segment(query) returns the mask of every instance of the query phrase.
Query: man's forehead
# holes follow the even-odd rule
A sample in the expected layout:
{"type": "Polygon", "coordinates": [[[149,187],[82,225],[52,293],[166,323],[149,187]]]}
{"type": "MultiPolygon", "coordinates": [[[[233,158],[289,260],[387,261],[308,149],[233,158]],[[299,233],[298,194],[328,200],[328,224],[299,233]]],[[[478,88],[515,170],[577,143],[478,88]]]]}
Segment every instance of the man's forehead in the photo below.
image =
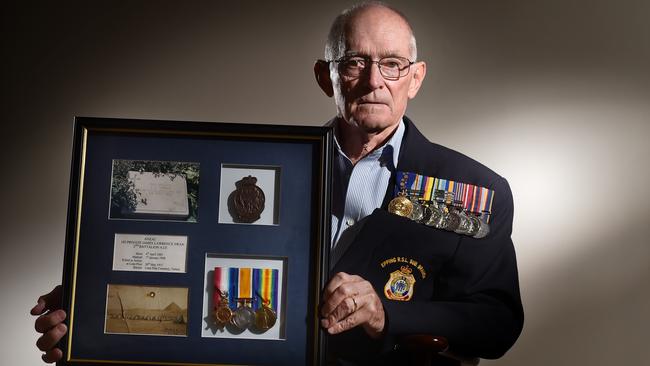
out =
{"type": "Polygon", "coordinates": [[[358,48],[349,49],[345,49],[343,56],[365,56],[382,58],[387,57],[395,57],[393,56],[407,57],[409,54],[405,54],[404,50],[388,49],[384,49],[374,50],[367,48],[362,48],[356,49],[358,48]]]}
{"type": "Polygon", "coordinates": [[[347,56],[354,55],[374,56],[378,57],[397,56],[407,57],[410,53],[410,34],[399,36],[394,33],[390,34],[367,34],[361,35],[353,33],[347,35],[345,40],[343,54],[347,56]]]}
{"type": "Polygon", "coordinates": [[[412,34],[409,26],[403,18],[389,9],[381,8],[374,8],[355,15],[348,23],[345,30],[345,46],[344,55],[358,54],[380,56],[391,56],[408,54],[412,34]]]}

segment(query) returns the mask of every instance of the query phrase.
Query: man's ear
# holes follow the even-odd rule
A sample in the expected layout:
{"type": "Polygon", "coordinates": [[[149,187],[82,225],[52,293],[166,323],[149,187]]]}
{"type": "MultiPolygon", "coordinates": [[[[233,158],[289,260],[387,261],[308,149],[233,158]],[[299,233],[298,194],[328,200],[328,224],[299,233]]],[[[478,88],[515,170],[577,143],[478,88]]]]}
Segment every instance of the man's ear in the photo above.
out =
{"type": "Polygon", "coordinates": [[[333,89],[332,82],[330,77],[329,62],[322,60],[317,60],[314,66],[314,72],[316,80],[318,84],[323,91],[328,97],[332,97],[334,93],[333,94],[333,89]]]}
{"type": "Polygon", "coordinates": [[[426,62],[420,61],[411,66],[411,72],[413,73],[411,78],[409,87],[408,94],[409,99],[413,99],[417,94],[419,90],[426,75],[426,62]]]}

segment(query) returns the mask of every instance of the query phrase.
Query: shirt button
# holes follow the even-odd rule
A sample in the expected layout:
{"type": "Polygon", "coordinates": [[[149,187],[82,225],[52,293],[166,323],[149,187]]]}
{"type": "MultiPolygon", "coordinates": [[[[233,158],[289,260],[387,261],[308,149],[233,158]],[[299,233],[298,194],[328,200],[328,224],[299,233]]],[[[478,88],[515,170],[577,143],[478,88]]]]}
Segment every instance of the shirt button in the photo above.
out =
{"type": "Polygon", "coordinates": [[[348,218],[346,222],[348,226],[353,226],[355,222],[354,219],[350,218],[348,218]]]}

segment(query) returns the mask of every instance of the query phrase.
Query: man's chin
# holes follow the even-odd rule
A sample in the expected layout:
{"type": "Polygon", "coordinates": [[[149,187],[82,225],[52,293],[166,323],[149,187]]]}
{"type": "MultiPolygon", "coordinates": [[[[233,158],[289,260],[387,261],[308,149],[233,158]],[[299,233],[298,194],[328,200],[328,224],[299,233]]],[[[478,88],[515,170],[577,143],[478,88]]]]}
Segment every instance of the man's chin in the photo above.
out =
{"type": "Polygon", "coordinates": [[[355,124],[366,132],[369,133],[378,133],[382,131],[395,125],[398,121],[394,121],[388,116],[366,116],[353,117],[353,119],[355,124]]]}

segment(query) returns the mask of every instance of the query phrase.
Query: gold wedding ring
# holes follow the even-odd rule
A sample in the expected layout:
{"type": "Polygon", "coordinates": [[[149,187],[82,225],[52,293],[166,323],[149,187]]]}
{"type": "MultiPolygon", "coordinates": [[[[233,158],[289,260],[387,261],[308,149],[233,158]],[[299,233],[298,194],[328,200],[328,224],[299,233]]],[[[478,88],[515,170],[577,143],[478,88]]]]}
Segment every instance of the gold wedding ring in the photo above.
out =
{"type": "Polygon", "coordinates": [[[357,307],[357,303],[354,297],[351,297],[352,301],[353,301],[354,307],[352,311],[352,313],[356,312],[358,305],[357,307]]]}

